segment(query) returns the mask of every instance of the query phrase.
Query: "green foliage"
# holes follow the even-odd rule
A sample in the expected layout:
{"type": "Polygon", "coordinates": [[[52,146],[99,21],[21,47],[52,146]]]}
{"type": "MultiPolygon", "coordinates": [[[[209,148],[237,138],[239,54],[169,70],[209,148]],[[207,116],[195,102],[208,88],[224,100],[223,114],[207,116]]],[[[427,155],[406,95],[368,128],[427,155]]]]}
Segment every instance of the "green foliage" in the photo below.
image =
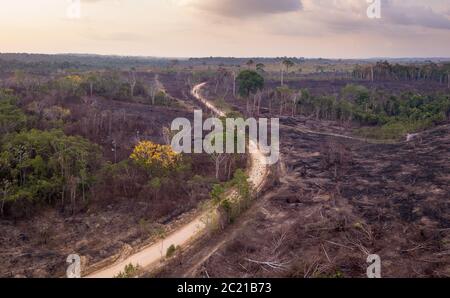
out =
{"type": "Polygon", "coordinates": [[[152,179],[151,180],[149,184],[152,189],[157,192],[158,191],[159,191],[162,185],[162,182],[160,178],[158,177],[156,177],[152,179]]]}
{"type": "Polygon", "coordinates": [[[220,207],[224,213],[228,220],[228,221],[232,222],[234,218],[232,212],[234,208],[233,209],[233,204],[229,199],[225,199],[220,203],[220,207]]]}
{"type": "Polygon", "coordinates": [[[416,94],[407,93],[397,97],[392,96],[383,103],[379,103],[375,99],[371,99],[365,112],[360,109],[355,112],[355,118],[361,122],[370,125],[379,125],[376,127],[361,128],[358,132],[362,135],[367,137],[383,139],[397,139],[405,134],[429,128],[446,120],[450,114],[450,97],[447,95],[424,96],[416,94]]]}
{"type": "Polygon", "coordinates": [[[248,181],[248,175],[241,169],[237,169],[234,174],[234,176],[232,181],[233,185],[237,187],[238,192],[241,197],[241,200],[248,200],[250,197],[250,185],[248,181]]]}
{"type": "Polygon", "coordinates": [[[259,72],[264,72],[265,65],[262,63],[257,63],[256,66],[256,70],[259,72]]]}
{"type": "Polygon", "coordinates": [[[55,83],[57,88],[62,95],[67,96],[81,96],[83,90],[80,88],[82,83],[82,79],[80,76],[76,75],[70,75],[58,79],[55,83]]]}
{"type": "Polygon", "coordinates": [[[236,79],[236,80],[239,85],[239,94],[244,97],[248,97],[251,94],[256,92],[264,87],[264,78],[259,74],[255,71],[249,70],[245,70],[240,72],[236,79]]]}
{"type": "Polygon", "coordinates": [[[288,59],[284,59],[282,62],[282,63],[286,68],[287,72],[289,69],[289,68],[293,67],[295,64],[292,60],[288,59]]]}
{"type": "Polygon", "coordinates": [[[3,135],[11,132],[18,131],[25,128],[27,122],[27,118],[25,114],[16,106],[16,99],[13,95],[12,90],[0,89],[0,133],[3,135]]]}
{"type": "Polygon", "coordinates": [[[344,274],[339,270],[335,270],[337,271],[326,274],[321,274],[313,276],[316,278],[329,279],[339,279],[344,278],[344,274]]]}
{"type": "Polygon", "coordinates": [[[160,104],[161,105],[166,103],[167,101],[167,94],[163,91],[159,91],[155,96],[155,100],[156,104],[160,104]]]}
{"type": "Polygon", "coordinates": [[[223,216],[225,217],[226,222],[231,223],[244,211],[249,207],[252,199],[251,192],[251,187],[248,181],[248,177],[242,169],[239,169],[235,171],[233,179],[230,181],[229,186],[233,187],[237,190],[238,196],[237,198],[229,198],[221,200],[219,206],[223,216]]]}
{"type": "Polygon", "coordinates": [[[437,64],[432,62],[416,64],[409,63],[405,65],[401,64],[391,64],[387,61],[380,61],[373,65],[361,66],[357,65],[354,69],[353,73],[353,77],[357,79],[389,80],[394,80],[415,81],[419,80],[434,81],[442,83],[448,82],[450,70],[450,63],[437,64]]]}
{"type": "Polygon", "coordinates": [[[49,131],[31,130],[7,135],[3,140],[0,153],[0,181],[8,181],[10,187],[4,199],[7,203],[14,203],[27,200],[31,203],[53,203],[59,199],[64,204],[64,197],[70,193],[78,190],[84,195],[83,191],[91,185],[93,181],[91,173],[98,163],[100,150],[97,146],[80,137],[66,136],[62,131],[56,130],[49,131]]]}
{"type": "Polygon", "coordinates": [[[126,265],[123,272],[121,272],[114,278],[131,278],[135,277],[138,273],[140,269],[140,268],[138,265],[134,266],[134,265],[130,263],[131,264],[126,265]]]}
{"type": "Polygon", "coordinates": [[[212,191],[211,191],[210,195],[213,201],[218,202],[220,202],[223,198],[223,196],[225,192],[225,188],[220,184],[215,184],[213,187],[212,191]]]}
{"type": "Polygon", "coordinates": [[[329,96],[311,96],[306,88],[299,92],[297,104],[301,114],[309,116],[313,115],[317,119],[336,120],[344,122],[356,122],[364,126],[369,126],[358,130],[357,133],[366,137],[382,139],[396,139],[401,137],[408,133],[428,128],[446,120],[450,115],[450,96],[443,94],[425,95],[409,92],[404,93],[397,96],[388,96],[378,91],[370,91],[363,86],[350,84],[342,89],[339,97],[329,96]]]}
{"type": "Polygon", "coordinates": [[[167,250],[166,255],[167,258],[171,258],[179,248],[172,244],[167,250]]]}

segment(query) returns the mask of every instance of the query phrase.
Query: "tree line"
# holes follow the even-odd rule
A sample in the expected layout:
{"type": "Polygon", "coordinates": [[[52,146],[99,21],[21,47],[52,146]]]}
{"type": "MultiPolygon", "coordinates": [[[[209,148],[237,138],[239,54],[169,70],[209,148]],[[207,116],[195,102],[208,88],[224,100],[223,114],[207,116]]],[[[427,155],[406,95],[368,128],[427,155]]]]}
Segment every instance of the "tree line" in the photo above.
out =
{"type": "Polygon", "coordinates": [[[379,138],[398,138],[408,133],[427,128],[448,120],[450,116],[450,95],[442,93],[437,93],[426,95],[410,91],[399,94],[387,94],[380,90],[374,89],[370,90],[359,84],[349,84],[342,88],[338,94],[314,96],[305,88],[298,90],[291,89],[286,85],[270,89],[264,89],[264,78],[255,71],[249,70],[243,70],[237,78],[239,89],[239,96],[246,101],[246,114],[261,115],[264,102],[268,113],[272,115],[284,116],[288,115],[293,117],[298,115],[316,119],[338,121],[345,125],[356,124],[360,126],[366,126],[370,128],[360,131],[369,136],[379,138]]]}
{"type": "Polygon", "coordinates": [[[360,79],[376,81],[383,80],[392,80],[415,81],[433,81],[448,85],[450,89],[450,63],[437,64],[432,62],[423,64],[391,64],[387,61],[378,61],[375,65],[355,66],[354,70],[352,74],[354,79],[360,79]]]}

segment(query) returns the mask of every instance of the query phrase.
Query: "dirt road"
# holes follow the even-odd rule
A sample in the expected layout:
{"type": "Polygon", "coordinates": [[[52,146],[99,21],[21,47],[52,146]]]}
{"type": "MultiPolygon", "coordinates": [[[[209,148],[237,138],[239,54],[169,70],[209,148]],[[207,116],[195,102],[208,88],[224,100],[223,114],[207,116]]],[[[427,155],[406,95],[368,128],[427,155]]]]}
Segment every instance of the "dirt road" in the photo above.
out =
{"type": "MultiPolygon", "coordinates": [[[[168,249],[171,245],[183,247],[190,243],[190,241],[205,231],[206,226],[204,218],[208,215],[210,211],[206,211],[190,222],[184,225],[170,234],[165,238],[120,261],[87,276],[87,278],[113,278],[123,271],[125,267],[130,264],[149,270],[157,266],[164,257],[168,249]]],[[[261,191],[268,173],[268,167],[265,155],[260,151],[256,149],[255,153],[250,154],[251,166],[248,171],[249,181],[254,187],[255,191],[261,191]]],[[[217,108],[205,98],[201,96],[200,91],[205,84],[203,83],[195,86],[192,90],[192,95],[198,100],[220,117],[225,116],[225,113],[217,108]]],[[[251,142],[250,146],[257,146],[251,142]]]]}

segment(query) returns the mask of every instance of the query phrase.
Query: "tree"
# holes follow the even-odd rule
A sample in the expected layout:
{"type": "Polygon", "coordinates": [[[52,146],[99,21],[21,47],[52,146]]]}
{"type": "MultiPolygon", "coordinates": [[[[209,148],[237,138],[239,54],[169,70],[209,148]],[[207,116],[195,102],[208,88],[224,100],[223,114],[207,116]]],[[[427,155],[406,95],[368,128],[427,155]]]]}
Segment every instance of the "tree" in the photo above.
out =
{"type": "Polygon", "coordinates": [[[233,96],[236,97],[236,85],[237,73],[236,75],[237,71],[234,69],[232,70],[233,82],[233,96]]]}
{"type": "Polygon", "coordinates": [[[228,156],[224,153],[213,153],[209,155],[214,162],[215,166],[215,176],[218,181],[220,178],[220,168],[224,160],[225,161],[227,157],[228,156]]]}
{"type": "Polygon", "coordinates": [[[81,91],[80,87],[83,81],[83,79],[78,75],[70,75],[60,79],[56,82],[59,89],[60,94],[63,96],[75,96],[80,95],[78,91],[81,91]]]}
{"type": "MultiPolygon", "coordinates": [[[[295,65],[293,61],[289,59],[285,59],[282,61],[282,65],[286,68],[286,73],[288,73],[289,69],[295,65]]],[[[281,84],[283,87],[284,83],[284,73],[282,68],[281,70],[281,84]]]]}
{"type": "Polygon", "coordinates": [[[225,68],[221,67],[220,66],[216,73],[215,77],[216,81],[215,90],[215,94],[217,94],[219,89],[220,84],[221,85],[225,85],[227,90],[226,90],[224,98],[228,92],[228,84],[226,84],[226,80],[229,75],[228,71],[225,68]]]}
{"type": "Polygon", "coordinates": [[[249,68],[253,68],[252,67],[255,63],[253,59],[251,59],[247,61],[246,64],[249,68]]]}
{"type": "Polygon", "coordinates": [[[237,78],[237,82],[239,83],[239,94],[245,98],[247,102],[247,113],[249,110],[249,103],[248,101],[250,94],[253,94],[260,90],[264,87],[264,78],[256,72],[254,71],[249,70],[245,70],[241,72],[237,78]]]}
{"type": "Polygon", "coordinates": [[[0,89],[0,133],[3,135],[14,131],[18,131],[26,126],[27,118],[25,114],[16,105],[16,98],[11,95],[11,93],[0,89]]]}
{"type": "Polygon", "coordinates": [[[88,84],[89,88],[89,96],[91,97],[93,96],[94,88],[94,84],[95,86],[98,82],[99,81],[97,76],[95,73],[91,72],[92,73],[88,73],[85,77],[85,82],[88,84]]]}
{"type": "Polygon", "coordinates": [[[14,73],[14,81],[18,87],[22,88],[24,85],[25,78],[25,74],[23,70],[15,70],[14,73]]]}
{"type": "Polygon", "coordinates": [[[248,97],[251,94],[256,92],[264,87],[264,78],[256,72],[254,71],[249,70],[245,70],[241,72],[240,73],[236,79],[239,85],[239,94],[244,97],[248,97]]]}
{"type": "Polygon", "coordinates": [[[168,145],[162,145],[154,143],[150,141],[140,141],[135,147],[132,154],[131,153],[130,158],[139,164],[150,170],[169,170],[174,168],[180,160],[181,156],[177,153],[173,151],[172,147],[168,145]]]}
{"type": "Polygon", "coordinates": [[[258,90],[254,95],[253,109],[252,111],[258,115],[260,114],[261,101],[262,101],[263,94],[262,92],[258,90]]]}
{"type": "Polygon", "coordinates": [[[129,75],[130,93],[131,98],[135,97],[134,96],[134,89],[136,85],[136,69],[134,67],[130,69],[129,75]]]}
{"type": "Polygon", "coordinates": [[[4,214],[4,207],[6,202],[8,198],[8,196],[11,186],[11,182],[5,179],[3,179],[0,185],[1,185],[2,198],[0,206],[0,214],[3,218],[4,214]]]}
{"type": "Polygon", "coordinates": [[[293,95],[293,90],[286,86],[282,86],[277,88],[276,89],[276,93],[279,100],[280,109],[279,110],[279,116],[282,116],[284,108],[288,101],[293,95]]]}
{"type": "Polygon", "coordinates": [[[155,199],[158,200],[158,195],[162,186],[162,182],[160,178],[158,177],[154,177],[156,178],[151,179],[149,185],[152,190],[154,194],[155,199]]]}
{"type": "Polygon", "coordinates": [[[71,199],[73,209],[76,201],[77,189],[87,187],[92,181],[92,170],[98,167],[100,151],[99,147],[80,137],[67,136],[61,131],[57,130],[47,131],[31,130],[7,135],[3,140],[0,155],[0,179],[10,181],[7,190],[3,189],[3,202],[21,202],[52,203],[59,200],[63,209],[65,205],[64,199],[67,191],[71,199]]]}
{"type": "Polygon", "coordinates": [[[447,71],[447,86],[449,90],[450,88],[450,71],[447,71]]]}
{"type": "Polygon", "coordinates": [[[259,63],[257,64],[256,65],[256,70],[260,72],[264,72],[265,65],[263,63],[259,63]]]}
{"type": "Polygon", "coordinates": [[[151,82],[149,86],[149,93],[152,101],[152,105],[155,105],[155,101],[157,97],[158,94],[164,94],[164,92],[162,90],[164,89],[161,83],[160,83],[158,74],[156,74],[151,82]]]}
{"type": "Polygon", "coordinates": [[[150,85],[149,87],[150,95],[152,103],[152,105],[155,105],[155,101],[156,95],[158,91],[157,85],[156,82],[156,78],[150,85]]]}
{"type": "Polygon", "coordinates": [[[216,202],[220,202],[223,198],[224,197],[225,189],[222,184],[215,184],[213,187],[213,188],[210,193],[211,198],[216,202]]]}

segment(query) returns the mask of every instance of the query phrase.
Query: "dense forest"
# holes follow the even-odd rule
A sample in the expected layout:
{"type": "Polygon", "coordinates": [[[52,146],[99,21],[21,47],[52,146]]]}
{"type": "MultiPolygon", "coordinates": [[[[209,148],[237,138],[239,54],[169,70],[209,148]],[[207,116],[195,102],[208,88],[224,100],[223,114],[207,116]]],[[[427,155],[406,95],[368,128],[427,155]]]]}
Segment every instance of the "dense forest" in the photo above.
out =
{"type": "Polygon", "coordinates": [[[49,74],[56,71],[67,70],[78,70],[108,69],[128,69],[134,67],[166,66],[170,64],[170,60],[161,58],[139,57],[107,56],[100,55],[62,54],[58,55],[36,54],[14,53],[0,53],[0,72],[22,70],[35,74],[49,74]]]}
{"type": "Polygon", "coordinates": [[[406,133],[418,131],[446,121],[450,115],[450,96],[446,94],[423,95],[411,92],[405,92],[399,95],[389,95],[383,92],[371,91],[363,86],[353,84],[349,84],[343,88],[338,96],[327,96],[311,97],[307,89],[301,90],[298,95],[297,106],[297,112],[304,115],[326,120],[336,120],[344,123],[355,122],[362,126],[369,126],[359,131],[367,137],[393,139],[403,137],[406,133]]]}

